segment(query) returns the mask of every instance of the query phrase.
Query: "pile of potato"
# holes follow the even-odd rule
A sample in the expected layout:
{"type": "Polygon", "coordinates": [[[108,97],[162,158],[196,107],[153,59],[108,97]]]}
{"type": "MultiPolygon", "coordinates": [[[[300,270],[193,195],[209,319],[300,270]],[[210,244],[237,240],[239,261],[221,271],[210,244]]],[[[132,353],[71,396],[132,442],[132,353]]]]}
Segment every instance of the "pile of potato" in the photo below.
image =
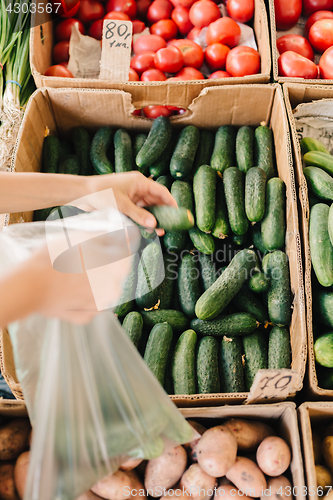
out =
{"type": "MultiPolygon", "coordinates": [[[[323,488],[324,492],[326,488],[333,486],[333,421],[329,424],[324,426],[322,425],[316,429],[312,429],[313,447],[317,483],[317,487],[323,488]]],[[[333,493],[331,493],[332,497],[333,499],[333,493]]]]}

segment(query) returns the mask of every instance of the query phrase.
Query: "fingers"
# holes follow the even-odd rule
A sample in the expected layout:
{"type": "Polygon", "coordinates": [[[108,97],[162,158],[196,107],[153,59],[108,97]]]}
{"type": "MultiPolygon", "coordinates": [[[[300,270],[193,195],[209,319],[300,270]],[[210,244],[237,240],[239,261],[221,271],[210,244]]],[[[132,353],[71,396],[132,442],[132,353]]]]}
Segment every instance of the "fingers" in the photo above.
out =
{"type": "Polygon", "coordinates": [[[177,203],[169,191],[166,187],[151,179],[147,179],[143,175],[138,181],[132,201],[136,203],[144,199],[148,205],[167,205],[177,207],[177,203]]]}
{"type": "Polygon", "coordinates": [[[151,228],[155,228],[157,224],[155,217],[145,209],[137,206],[133,203],[129,201],[126,207],[126,213],[123,208],[123,213],[129,217],[135,222],[141,226],[151,228]]]}

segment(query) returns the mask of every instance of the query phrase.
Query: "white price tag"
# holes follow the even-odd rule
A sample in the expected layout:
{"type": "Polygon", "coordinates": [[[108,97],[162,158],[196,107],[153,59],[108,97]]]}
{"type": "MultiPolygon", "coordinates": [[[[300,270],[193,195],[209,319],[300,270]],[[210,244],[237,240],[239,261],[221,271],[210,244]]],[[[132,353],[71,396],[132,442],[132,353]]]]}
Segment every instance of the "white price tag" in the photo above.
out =
{"type": "Polygon", "coordinates": [[[295,392],[295,388],[299,386],[300,382],[300,376],[297,371],[289,369],[281,369],[277,370],[269,369],[262,369],[257,372],[250,390],[249,396],[246,401],[246,404],[254,403],[271,399],[284,399],[295,392]]]}
{"type": "Polygon", "coordinates": [[[103,25],[102,50],[101,61],[100,79],[120,81],[128,81],[131,55],[132,31],[132,21],[108,20],[104,20],[103,25]]]}

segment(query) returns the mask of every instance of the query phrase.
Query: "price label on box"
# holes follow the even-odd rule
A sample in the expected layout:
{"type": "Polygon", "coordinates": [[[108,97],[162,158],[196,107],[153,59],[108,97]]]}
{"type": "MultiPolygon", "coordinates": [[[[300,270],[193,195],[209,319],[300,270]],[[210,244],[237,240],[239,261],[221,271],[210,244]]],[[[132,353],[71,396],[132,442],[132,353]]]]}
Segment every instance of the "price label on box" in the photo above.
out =
{"type": "Polygon", "coordinates": [[[300,376],[297,371],[289,369],[269,370],[271,369],[262,369],[257,372],[250,390],[249,396],[246,401],[246,404],[261,402],[264,402],[270,399],[279,399],[283,400],[296,391],[295,387],[299,387],[300,381],[300,376]]]}
{"type": "Polygon", "coordinates": [[[128,81],[131,55],[132,35],[132,21],[112,20],[105,19],[103,23],[102,49],[101,62],[100,79],[120,81],[128,81]]]}

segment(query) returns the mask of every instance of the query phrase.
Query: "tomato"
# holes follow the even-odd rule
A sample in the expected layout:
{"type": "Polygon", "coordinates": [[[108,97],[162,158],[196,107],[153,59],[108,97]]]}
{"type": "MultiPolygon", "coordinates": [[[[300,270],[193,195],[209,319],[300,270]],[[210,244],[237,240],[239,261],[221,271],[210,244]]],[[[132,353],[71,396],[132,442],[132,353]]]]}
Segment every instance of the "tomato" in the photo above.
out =
{"type": "Polygon", "coordinates": [[[319,64],[321,78],[328,79],[333,79],[333,47],[329,47],[323,54],[320,59],[319,64]]]}
{"type": "Polygon", "coordinates": [[[129,81],[140,81],[140,78],[138,74],[134,69],[130,67],[129,70],[129,81]]]}
{"type": "Polygon", "coordinates": [[[83,25],[78,19],[74,19],[70,18],[71,19],[66,19],[62,21],[56,26],[55,30],[55,34],[57,41],[69,41],[71,36],[72,28],[76,23],[78,24],[78,28],[81,33],[85,35],[85,30],[83,25]]]}
{"type": "Polygon", "coordinates": [[[175,76],[180,78],[184,80],[200,80],[204,79],[204,75],[199,71],[196,69],[192,67],[183,67],[175,76]]]}
{"type": "Polygon", "coordinates": [[[179,5],[172,11],[171,17],[177,26],[179,31],[182,35],[187,35],[188,32],[193,28],[193,24],[191,22],[189,18],[189,9],[179,5]]]}
{"type": "Polygon", "coordinates": [[[321,19],[333,19],[333,12],[322,10],[324,11],[318,11],[311,15],[308,19],[305,25],[305,35],[308,36],[311,26],[317,21],[321,19]]]}
{"type": "Polygon", "coordinates": [[[226,60],[227,56],[230,51],[230,48],[220,43],[215,43],[208,46],[205,51],[205,60],[210,69],[215,70],[221,70],[225,68],[226,60]]]}
{"type": "Polygon", "coordinates": [[[59,0],[52,0],[53,6],[53,11],[56,16],[67,18],[71,18],[76,15],[80,5],[80,1],[78,0],[59,0]],[[59,3],[61,4],[59,8],[59,3]]]}
{"type": "Polygon", "coordinates": [[[147,13],[147,20],[151,23],[155,23],[159,21],[160,20],[166,19],[170,19],[172,10],[172,6],[171,2],[168,1],[170,0],[154,0],[149,7],[147,13]]]}
{"type": "Polygon", "coordinates": [[[202,48],[196,43],[186,39],[177,39],[179,40],[174,40],[170,43],[175,46],[182,52],[184,60],[184,66],[190,66],[194,68],[198,69],[202,66],[204,59],[204,54],[202,48]]]}
{"type": "Polygon", "coordinates": [[[251,20],[254,14],[254,0],[228,0],[227,5],[227,11],[229,16],[234,20],[242,23],[246,23],[251,20]]]}
{"type": "Polygon", "coordinates": [[[277,30],[285,31],[291,29],[297,22],[301,14],[302,10],[302,0],[274,0],[276,25],[277,30]]]}
{"type": "Polygon", "coordinates": [[[189,18],[192,24],[197,27],[202,28],[206,26],[215,21],[221,17],[220,11],[218,7],[213,1],[209,0],[200,0],[195,2],[190,9],[189,18]]]}
{"type": "Polygon", "coordinates": [[[70,78],[74,78],[73,75],[68,69],[61,65],[56,65],[49,67],[44,74],[46,76],[65,77],[70,78]]]}
{"type": "Polygon", "coordinates": [[[52,59],[54,63],[54,64],[58,64],[62,62],[68,62],[69,58],[69,41],[63,41],[58,43],[53,47],[52,54],[52,59]]]}
{"type": "Polygon", "coordinates": [[[291,51],[287,51],[280,55],[278,62],[279,75],[289,77],[296,77],[308,79],[316,79],[318,74],[317,66],[313,62],[297,53],[291,51]]]}
{"type": "Polygon", "coordinates": [[[234,77],[240,77],[260,73],[260,56],[258,52],[252,48],[245,46],[239,46],[230,50],[227,56],[226,63],[226,71],[234,77]]]}
{"type": "Polygon", "coordinates": [[[160,49],[166,47],[166,43],[164,39],[157,35],[141,35],[136,41],[133,46],[133,50],[136,55],[151,51],[155,52],[160,49]]]}
{"type": "Polygon", "coordinates": [[[179,71],[183,67],[184,63],[184,59],[182,53],[176,46],[171,45],[167,47],[159,50],[155,53],[154,61],[156,68],[162,71],[169,73],[175,73],[179,71]]]}
{"type": "Polygon", "coordinates": [[[208,79],[225,78],[229,78],[232,76],[227,71],[223,71],[219,70],[212,73],[208,77],[208,79]]]}
{"type": "Polygon", "coordinates": [[[173,38],[177,35],[178,29],[176,24],[170,19],[159,20],[158,22],[153,24],[150,28],[150,32],[153,34],[159,35],[167,41],[173,38]]]}
{"type": "Polygon", "coordinates": [[[132,115],[137,116],[141,116],[141,109],[135,109],[132,113],[132,115]]]}
{"type": "Polygon", "coordinates": [[[91,25],[88,31],[88,35],[98,40],[101,40],[102,38],[103,26],[103,19],[95,21],[91,24],[91,25]]]}
{"type": "Polygon", "coordinates": [[[89,23],[99,19],[103,18],[104,14],[104,9],[103,5],[99,2],[95,0],[80,0],[80,6],[78,12],[78,16],[77,16],[82,23],[89,23]]]}
{"type": "Polygon", "coordinates": [[[230,18],[226,17],[223,17],[212,23],[209,26],[206,33],[206,41],[207,45],[209,45],[218,42],[228,46],[231,48],[235,47],[238,43],[240,38],[241,32],[240,28],[236,22],[230,18]]]}
{"type": "Polygon", "coordinates": [[[147,53],[140,54],[135,56],[131,59],[130,66],[140,75],[144,72],[150,69],[155,68],[154,59],[155,53],[153,52],[145,52],[147,53]]]}
{"type": "Polygon", "coordinates": [[[303,13],[305,17],[308,17],[314,13],[318,11],[327,10],[333,10],[333,0],[303,0],[303,13]]]}
{"type": "Polygon", "coordinates": [[[60,65],[66,68],[68,67],[68,62],[64,62],[60,63],[60,65]]]}
{"type": "Polygon", "coordinates": [[[119,12],[123,12],[129,16],[129,18],[134,19],[136,15],[137,11],[137,6],[135,0],[108,0],[107,4],[106,5],[106,11],[108,12],[115,11],[119,12]]]}
{"type": "Polygon", "coordinates": [[[187,37],[188,40],[195,41],[195,39],[199,37],[201,30],[200,28],[194,27],[188,32],[187,37]]]}
{"type": "Polygon", "coordinates": [[[282,36],[277,39],[277,48],[280,54],[281,54],[287,51],[292,51],[297,53],[313,61],[314,59],[314,54],[311,46],[308,40],[300,35],[294,34],[288,34],[282,36]]]}
{"type": "Polygon", "coordinates": [[[137,15],[144,20],[145,20],[148,9],[151,3],[151,0],[138,0],[136,1],[137,7],[137,15]]]}
{"type": "Polygon", "coordinates": [[[129,21],[130,19],[128,15],[122,12],[114,11],[110,11],[104,16],[104,20],[107,19],[118,20],[122,20],[129,21]]]}
{"type": "Polygon", "coordinates": [[[323,52],[333,45],[333,19],[322,19],[315,22],[311,27],[309,31],[309,40],[313,48],[319,52],[323,52]]]}
{"type": "Polygon", "coordinates": [[[167,79],[164,73],[158,69],[150,69],[141,74],[141,81],[164,81],[167,79]]]}
{"type": "Polygon", "coordinates": [[[149,106],[142,108],[143,110],[144,115],[148,118],[153,119],[157,118],[159,116],[163,116],[168,117],[172,115],[173,113],[167,106],[163,106],[157,105],[159,106],[149,106]]]}
{"type": "Polygon", "coordinates": [[[146,27],[144,22],[137,19],[135,19],[132,21],[133,29],[133,34],[137,34],[142,32],[145,28],[146,27]]]}
{"type": "Polygon", "coordinates": [[[179,5],[183,6],[184,7],[189,8],[197,1],[199,0],[179,0],[179,5]]]}
{"type": "Polygon", "coordinates": [[[180,0],[170,0],[174,7],[180,6],[180,0]]]}

